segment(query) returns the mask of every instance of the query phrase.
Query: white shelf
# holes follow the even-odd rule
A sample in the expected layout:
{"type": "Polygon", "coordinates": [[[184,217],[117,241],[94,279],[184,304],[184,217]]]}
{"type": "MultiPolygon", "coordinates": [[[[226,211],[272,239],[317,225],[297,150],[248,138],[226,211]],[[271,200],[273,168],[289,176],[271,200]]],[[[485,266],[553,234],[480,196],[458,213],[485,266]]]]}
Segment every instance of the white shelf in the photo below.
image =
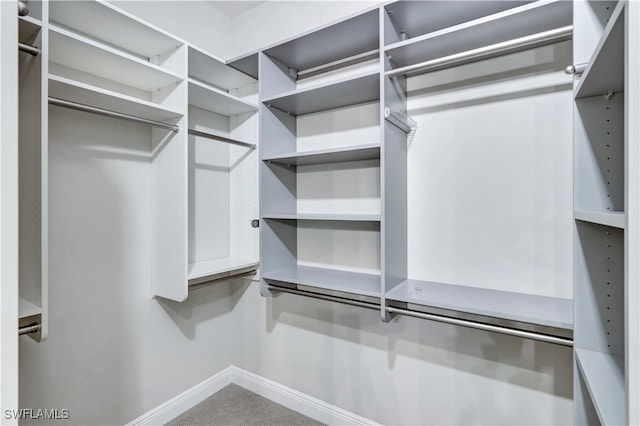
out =
{"type": "Polygon", "coordinates": [[[378,9],[370,11],[302,36],[266,50],[266,54],[276,59],[285,65],[301,71],[379,48],[379,28],[378,9]]]}
{"type": "Polygon", "coordinates": [[[49,95],[53,97],[82,104],[158,121],[170,120],[183,115],[181,112],[163,107],[157,104],[97,87],[56,75],[49,74],[49,95]]]}
{"type": "Polygon", "coordinates": [[[188,62],[189,76],[214,86],[219,87],[227,91],[258,83],[256,79],[227,65],[222,61],[192,46],[189,46],[188,53],[188,62]]]}
{"type": "Polygon", "coordinates": [[[380,159],[380,143],[333,148],[333,149],[316,150],[303,152],[287,153],[263,158],[264,161],[298,166],[356,161],[375,159],[380,159]]]}
{"type": "Polygon", "coordinates": [[[134,16],[102,1],[50,1],[49,5],[50,13],[50,21],[103,41],[106,43],[136,54],[145,58],[149,58],[175,50],[182,43],[161,30],[153,27],[134,16]]]}
{"type": "Polygon", "coordinates": [[[624,212],[607,212],[585,211],[576,211],[574,214],[575,219],[577,220],[608,226],[623,229],[625,228],[626,217],[624,212]]]}
{"type": "Polygon", "coordinates": [[[379,100],[380,83],[378,70],[374,70],[360,75],[347,77],[325,84],[299,90],[295,90],[275,96],[263,99],[264,103],[297,116],[317,112],[379,100]]]}
{"type": "Polygon", "coordinates": [[[275,281],[311,287],[316,287],[321,289],[348,293],[376,297],[380,297],[380,293],[381,283],[379,275],[360,273],[323,268],[303,266],[297,266],[267,273],[263,273],[262,278],[268,281],[275,281]]]}
{"type": "Polygon", "coordinates": [[[399,67],[405,66],[481,47],[567,26],[572,24],[572,2],[553,0],[543,0],[500,12],[426,34],[390,45],[385,49],[386,53],[392,56],[394,64],[399,67]]]}
{"type": "Polygon", "coordinates": [[[457,285],[415,280],[406,280],[391,290],[386,295],[386,299],[414,304],[501,319],[569,330],[573,330],[573,300],[550,297],[457,285]]]}
{"type": "Polygon", "coordinates": [[[228,116],[241,114],[249,112],[253,112],[258,110],[258,106],[229,94],[221,90],[190,78],[189,79],[188,88],[189,104],[197,107],[223,115],[228,116]]]}
{"type": "Polygon", "coordinates": [[[259,261],[257,260],[238,258],[223,258],[219,259],[209,260],[188,264],[188,280],[194,280],[214,276],[220,276],[224,273],[224,276],[231,276],[238,271],[244,272],[249,268],[255,268],[259,265],[259,261]]]}
{"type": "Polygon", "coordinates": [[[31,43],[31,41],[37,34],[41,29],[41,21],[38,20],[29,16],[25,16],[23,17],[19,17],[19,41],[27,43],[31,43]]]}
{"type": "Polygon", "coordinates": [[[587,68],[580,78],[579,82],[575,90],[575,99],[598,95],[603,95],[610,91],[614,93],[624,91],[624,77],[625,23],[624,14],[625,2],[620,0],[606,26],[600,41],[596,47],[587,68]]]}
{"type": "Polygon", "coordinates": [[[158,66],[94,41],[54,26],[50,26],[50,61],[61,65],[146,91],[151,92],[171,85],[175,85],[183,80],[180,76],[158,66]]]}
{"type": "Polygon", "coordinates": [[[19,299],[19,317],[20,319],[37,315],[41,315],[42,311],[41,307],[37,306],[34,304],[21,297],[19,299]]]}
{"type": "Polygon", "coordinates": [[[337,214],[323,213],[317,214],[303,213],[301,214],[271,214],[262,216],[264,219],[281,220],[303,220],[326,221],[344,221],[375,222],[379,222],[381,219],[379,214],[337,214]]]}
{"type": "Polygon", "coordinates": [[[577,363],[600,421],[604,425],[620,425],[627,424],[626,415],[626,399],[624,369],[624,358],[590,350],[576,348],[575,351],[577,363]]]}

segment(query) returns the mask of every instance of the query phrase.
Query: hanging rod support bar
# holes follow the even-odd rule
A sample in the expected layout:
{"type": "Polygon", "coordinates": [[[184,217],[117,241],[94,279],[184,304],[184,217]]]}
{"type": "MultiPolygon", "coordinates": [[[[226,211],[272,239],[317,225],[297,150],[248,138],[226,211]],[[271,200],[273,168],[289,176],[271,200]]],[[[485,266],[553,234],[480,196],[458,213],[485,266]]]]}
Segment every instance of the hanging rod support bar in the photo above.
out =
{"type": "MultiPolygon", "coordinates": [[[[387,312],[450,324],[492,332],[549,343],[572,347],[574,343],[572,339],[565,338],[534,332],[525,331],[507,327],[499,326],[445,316],[425,313],[392,307],[385,307],[387,312]]],[[[282,292],[323,300],[376,310],[380,309],[380,305],[373,303],[359,301],[333,296],[303,291],[282,287],[267,285],[268,290],[276,292],[282,292]]]]}
{"type": "Polygon", "coordinates": [[[282,287],[268,285],[267,289],[276,292],[283,292],[327,301],[336,302],[353,306],[361,307],[369,309],[378,310],[380,309],[380,305],[366,302],[353,300],[334,296],[308,292],[282,287]]]}
{"type": "Polygon", "coordinates": [[[202,137],[227,143],[235,145],[242,146],[248,148],[252,150],[256,149],[256,145],[249,143],[236,140],[200,131],[193,129],[188,129],[188,134],[195,136],[202,137]]]}
{"type": "Polygon", "coordinates": [[[19,330],[18,334],[21,335],[35,333],[39,331],[40,329],[40,324],[35,323],[26,326],[20,327],[19,330]]]}
{"type": "Polygon", "coordinates": [[[386,307],[386,310],[390,313],[400,314],[449,324],[504,334],[512,336],[571,347],[573,346],[573,341],[570,339],[539,333],[520,330],[472,321],[459,319],[440,315],[419,312],[393,307],[386,307]]]}
{"type": "Polygon", "coordinates": [[[24,43],[20,42],[18,43],[19,51],[27,53],[33,56],[37,56],[40,52],[40,51],[37,47],[24,43]]]}
{"type": "Polygon", "coordinates": [[[179,130],[179,126],[157,121],[122,113],[95,107],[78,103],[51,97],[49,97],[48,104],[62,107],[96,114],[125,120],[135,122],[146,124],[172,131],[177,133],[179,130]]]}
{"type": "Polygon", "coordinates": [[[571,39],[573,31],[573,26],[567,26],[531,35],[474,49],[439,58],[387,71],[384,75],[391,77],[402,75],[408,75],[424,73],[448,67],[476,61],[523,50],[527,48],[532,48],[571,39]]]}

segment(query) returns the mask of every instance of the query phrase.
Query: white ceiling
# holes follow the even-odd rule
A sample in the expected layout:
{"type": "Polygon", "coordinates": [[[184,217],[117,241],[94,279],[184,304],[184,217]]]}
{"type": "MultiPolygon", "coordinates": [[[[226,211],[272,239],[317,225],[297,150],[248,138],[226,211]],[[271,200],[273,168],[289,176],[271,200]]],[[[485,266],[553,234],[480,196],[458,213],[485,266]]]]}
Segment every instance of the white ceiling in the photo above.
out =
{"type": "Polygon", "coordinates": [[[218,9],[231,19],[236,17],[249,10],[258,6],[266,1],[231,0],[215,1],[212,0],[208,2],[218,9]]]}

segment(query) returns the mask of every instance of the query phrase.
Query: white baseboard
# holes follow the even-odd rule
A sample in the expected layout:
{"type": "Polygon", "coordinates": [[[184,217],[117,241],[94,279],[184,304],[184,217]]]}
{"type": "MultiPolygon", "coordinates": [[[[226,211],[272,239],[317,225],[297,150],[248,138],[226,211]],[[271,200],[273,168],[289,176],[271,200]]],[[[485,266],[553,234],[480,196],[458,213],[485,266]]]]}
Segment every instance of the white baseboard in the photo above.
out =
{"type": "Polygon", "coordinates": [[[310,396],[248,371],[234,366],[229,366],[224,370],[130,422],[127,426],[138,425],[160,425],[164,424],[188,410],[220,390],[229,384],[233,383],[266,398],[323,423],[330,425],[378,425],[375,422],[310,396]]]}
{"type": "Polygon", "coordinates": [[[141,425],[163,425],[190,409],[233,382],[232,378],[234,374],[233,366],[229,366],[220,372],[201,382],[177,396],[169,400],[139,417],[126,424],[126,426],[141,425]]]}

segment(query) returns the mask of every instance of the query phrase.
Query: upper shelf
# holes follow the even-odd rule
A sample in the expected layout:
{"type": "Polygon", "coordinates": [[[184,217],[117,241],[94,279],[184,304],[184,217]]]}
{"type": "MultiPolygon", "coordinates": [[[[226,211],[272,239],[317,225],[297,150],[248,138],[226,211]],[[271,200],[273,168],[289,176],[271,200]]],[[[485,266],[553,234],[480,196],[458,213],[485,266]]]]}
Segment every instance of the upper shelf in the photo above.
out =
{"type": "Polygon", "coordinates": [[[324,28],[266,50],[266,54],[276,59],[285,65],[301,71],[379,48],[379,39],[378,10],[374,9],[368,12],[324,28]]]}
{"type": "Polygon", "coordinates": [[[53,97],[99,108],[131,115],[157,121],[162,121],[174,119],[183,115],[181,112],[161,106],[157,104],[87,84],[55,75],[49,73],[49,95],[53,97]]]}
{"type": "Polygon", "coordinates": [[[182,81],[182,77],[160,67],[133,56],[52,25],[50,25],[50,50],[49,54],[50,62],[74,69],[149,92],[157,90],[182,81]]]}
{"type": "Polygon", "coordinates": [[[21,297],[19,299],[19,305],[18,309],[19,313],[19,318],[24,318],[42,314],[42,308],[32,303],[21,297]]]}
{"type": "Polygon", "coordinates": [[[259,261],[255,259],[231,258],[221,258],[219,259],[208,260],[189,264],[188,269],[188,280],[193,282],[209,278],[218,278],[235,275],[244,271],[256,269],[259,264],[259,261]]]}
{"type": "Polygon", "coordinates": [[[344,221],[351,222],[349,221],[366,222],[380,222],[381,219],[380,214],[345,214],[323,213],[313,214],[315,213],[297,213],[293,214],[279,213],[267,214],[263,215],[263,218],[277,220],[301,220],[324,221],[344,221]]]}
{"type": "Polygon", "coordinates": [[[429,307],[444,309],[506,320],[569,330],[573,330],[573,303],[571,299],[557,298],[464,286],[414,280],[406,280],[388,292],[385,298],[392,300],[429,307]]]}
{"type": "Polygon", "coordinates": [[[41,22],[38,20],[29,16],[25,16],[23,17],[19,17],[19,41],[27,43],[31,43],[35,39],[37,35],[41,30],[41,22]]]}
{"type": "Polygon", "coordinates": [[[380,143],[374,144],[366,144],[303,152],[288,153],[272,156],[264,157],[262,160],[277,163],[299,166],[319,164],[335,163],[366,160],[380,158],[380,143]]]}
{"type": "Polygon", "coordinates": [[[258,81],[244,73],[237,70],[225,64],[221,61],[202,51],[192,46],[188,47],[188,62],[189,76],[213,86],[220,88],[226,91],[254,84],[258,81]]]}
{"type": "Polygon", "coordinates": [[[56,1],[49,2],[50,14],[50,21],[103,41],[109,44],[147,59],[173,51],[182,44],[164,32],[142,21],[138,18],[103,1],[56,1]]]}
{"type": "Polygon", "coordinates": [[[605,28],[602,36],[594,52],[587,68],[581,77],[575,91],[575,99],[597,95],[603,95],[609,92],[615,93],[624,91],[624,76],[625,20],[624,16],[625,2],[620,1],[617,6],[605,28]]]}
{"type": "MultiPolygon", "coordinates": [[[[544,0],[527,4],[436,31],[390,45],[385,50],[395,65],[401,67],[454,54],[465,51],[571,25],[572,21],[572,2],[557,0],[544,0]]],[[[432,2],[424,2],[423,8],[430,6],[432,2]]],[[[398,2],[401,4],[414,2],[398,2]]]]}
{"type": "MultiPolygon", "coordinates": [[[[433,0],[431,1],[398,1],[385,6],[395,34],[404,31],[407,37],[412,38],[476,19],[529,3],[529,1],[468,1],[433,0]]],[[[389,44],[388,39],[385,44],[389,44]]]]}
{"type": "Polygon", "coordinates": [[[375,70],[354,77],[350,76],[327,84],[289,92],[269,98],[263,99],[263,103],[267,104],[297,116],[317,112],[379,100],[380,85],[379,80],[379,73],[375,70]]]}
{"type": "Polygon", "coordinates": [[[188,85],[188,90],[189,104],[203,109],[227,116],[235,115],[257,111],[257,105],[250,103],[227,93],[221,90],[190,78],[188,85]]]}

